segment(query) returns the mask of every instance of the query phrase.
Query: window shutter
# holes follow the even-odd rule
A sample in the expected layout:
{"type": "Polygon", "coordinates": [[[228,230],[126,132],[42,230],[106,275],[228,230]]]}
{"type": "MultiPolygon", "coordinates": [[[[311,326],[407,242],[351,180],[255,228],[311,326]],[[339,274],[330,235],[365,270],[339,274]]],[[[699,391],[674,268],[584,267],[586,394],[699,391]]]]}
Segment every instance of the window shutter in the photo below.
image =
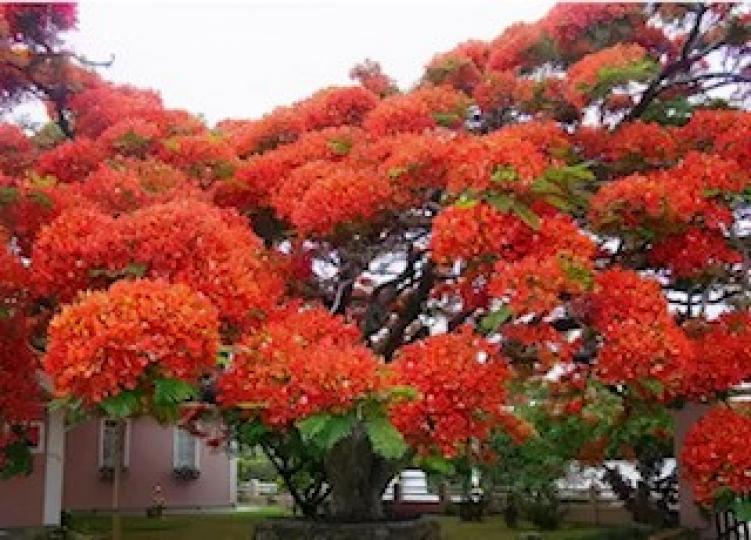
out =
{"type": "Polygon", "coordinates": [[[118,425],[116,422],[105,420],[102,430],[102,466],[106,468],[114,468],[115,445],[117,441],[117,429],[118,425]]]}
{"type": "Polygon", "coordinates": [[[176,448],[177,452],[176,467],[186,467],[197,468],[196,449],[196,440],[194,436],[187,432],[181,429],[176,430],[177,442],[176,448]]]}

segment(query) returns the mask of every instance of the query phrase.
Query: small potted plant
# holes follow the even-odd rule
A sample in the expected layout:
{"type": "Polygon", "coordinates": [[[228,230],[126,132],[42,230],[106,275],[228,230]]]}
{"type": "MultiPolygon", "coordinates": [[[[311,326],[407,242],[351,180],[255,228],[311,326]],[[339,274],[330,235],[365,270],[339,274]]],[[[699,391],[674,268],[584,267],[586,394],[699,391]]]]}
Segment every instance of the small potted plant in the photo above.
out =
{"type": "Polygon", "coordinates": [[[173,468],[173,475],[176,479],[186,481],[199,479],[200,472],[197,468],[189,466],[181,466],[173,468]]]}

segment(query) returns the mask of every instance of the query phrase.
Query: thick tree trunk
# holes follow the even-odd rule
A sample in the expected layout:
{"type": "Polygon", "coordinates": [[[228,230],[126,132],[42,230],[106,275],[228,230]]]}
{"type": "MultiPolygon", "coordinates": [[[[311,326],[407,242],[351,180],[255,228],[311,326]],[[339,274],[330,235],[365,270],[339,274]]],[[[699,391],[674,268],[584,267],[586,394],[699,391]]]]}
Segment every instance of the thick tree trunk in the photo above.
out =
{"type": "Polygon", "coordinates": [[[384,519],[381,497],[388,483],[396,471],[395,464],[375,454],[363,426],[357,426],[351,435],[339,441],[326,457],[325,464],[326,475],[331,488],[328,513],[333,520],[345,522],[359,522],[376,521],[384,519]]]}

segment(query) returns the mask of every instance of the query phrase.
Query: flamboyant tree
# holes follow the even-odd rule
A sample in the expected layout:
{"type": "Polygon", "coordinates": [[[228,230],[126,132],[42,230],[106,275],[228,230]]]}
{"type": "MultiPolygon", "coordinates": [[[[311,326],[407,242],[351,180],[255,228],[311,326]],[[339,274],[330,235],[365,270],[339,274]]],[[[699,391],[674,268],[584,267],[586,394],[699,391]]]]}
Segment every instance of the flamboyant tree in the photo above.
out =
{"type": "MultiPolygon", "coordinates": [[[[634,415],[687,400],[716,400],[751,375],[749,240],[744,214],[751,184],[751,116],[749,104],[751,16],[743,5],[560,4],[538,22],[514,25],[490,42],[468,41],[432,59],[415,88],[401,93],[373,61],[352,69],[359,86],[325,88],[256,120],[225,120],[212,129],[185,111],[167,109],[155,92],[111,84],[89,73],[56,113],[65,119],[69,139],[49,147],[8,125],[1,129],[0,220],[4,249],[0,274],[1,338],[0,420],[15,426],[3,454],[11,471],[27,418],[49,396],[75,410],[118,416],[151,413],[168,421],[184,399],[202,397],[182,418],[190,430],[204,414],[220,415],[223,427],[206,436],[262,447],[280,471],[297,503],[309,517],[321,514],[324,500],[333,519],[365,520],[381,517],[380,495],[391,477],[410,462],[445,470],[453,460],[492,460],[492,436],[502,431],[513,441],[535,436],[533,427],[519,416],[529,385],[549,410],[628,426],[634,415]],[[52,383],[38,390],[29,375],[39,368],[52,383]]],[[[699,501],[711,505],[718,490],[736,495],[751,488],[747,450],[728,435],[748,428],[743,411],[724,407],[697,425],[686,445],[686,469],[699,501]],[[733,461],[716,457],[733,450],[733,461]]],[[[590,450],[608,446],[601,437],[588,441],[590,450]]]]}

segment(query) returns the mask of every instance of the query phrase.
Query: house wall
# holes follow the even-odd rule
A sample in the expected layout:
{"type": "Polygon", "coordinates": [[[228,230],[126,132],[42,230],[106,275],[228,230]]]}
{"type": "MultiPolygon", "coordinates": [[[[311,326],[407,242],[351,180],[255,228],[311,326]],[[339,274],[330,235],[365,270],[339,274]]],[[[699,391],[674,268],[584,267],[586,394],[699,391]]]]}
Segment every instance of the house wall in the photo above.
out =
{"type": "MultiPolygon", "coordinates": [[[[702,538],[711,536],[712,525],[700,511],[698,507],[693,501],[693,493],[686,479],[681,475],[679,470],[679,507],[681,525],[699,531],[702,538]]],[[[679,456],[688,430],[711,408],[707,405],[688,403],[683,408],[673,412],[674,428],[674,446],[676,458],[679,456]]]]}
{"type": "MultiPolygon", "coordinates": [[[[195,507],[228,506],[236,502],[231,499],[234,477],[231,473],[231,461],[228,455],[221,450],[212,450],[201,441],[199,459],[200,477],[195,480],[180,481],[172,477],[174,427],[160,425],[152,419],[144,418],[131,421],[129,444],[129,468],[121,475],[120,504],[121,509],[144,509],[152,504],[152,491],[156,482],[161,485],[167,507],[195,507]]],[[[67,510],[98,509],[107,509],[111,507],[113,482],[99,479],[99,421],[91,421],[75,428],[67,434],[65,458],[65,482],[63,494],[63,508],[67,510]]]]}
{"type": "Polygon", "coordinates": [[[34,454],[33,459],[33,473],[29,476],[17,477],[7,480],[0,480],[0,527],[35,527],[41,525],[43,520],[44,502],[45,458],[43,454],[34,454]]]}

